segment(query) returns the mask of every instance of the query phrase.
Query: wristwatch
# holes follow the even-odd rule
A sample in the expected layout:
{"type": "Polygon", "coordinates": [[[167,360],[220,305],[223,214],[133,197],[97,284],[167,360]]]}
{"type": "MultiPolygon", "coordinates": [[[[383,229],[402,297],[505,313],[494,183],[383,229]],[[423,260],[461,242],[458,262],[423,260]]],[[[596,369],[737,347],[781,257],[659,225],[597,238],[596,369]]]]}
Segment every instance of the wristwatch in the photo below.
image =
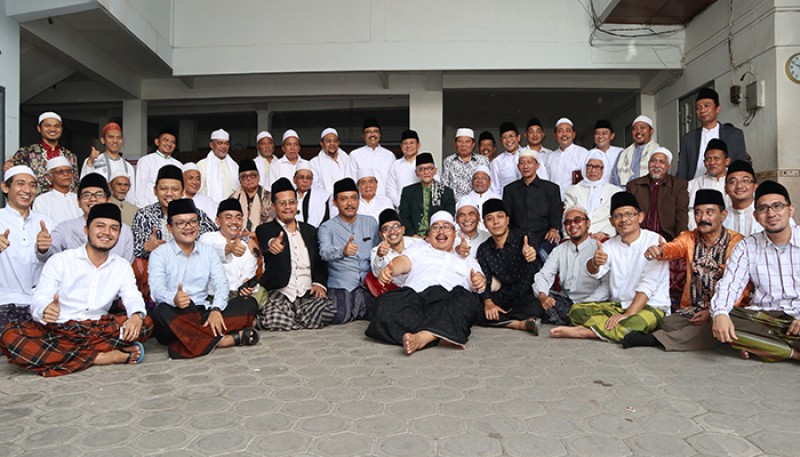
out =
{"type": "Polygon", "coordinates": [[[216,306],[209,308],[209,312],[217,311],[221,313],[221,308],[216,306]]]}
{"type": "Polygon", "coordinates": [[[140,311],[136,312],[135,312],[131,315],[137,315],[143,320],[145,319],[146,315],[144,312],[140,311]]]}

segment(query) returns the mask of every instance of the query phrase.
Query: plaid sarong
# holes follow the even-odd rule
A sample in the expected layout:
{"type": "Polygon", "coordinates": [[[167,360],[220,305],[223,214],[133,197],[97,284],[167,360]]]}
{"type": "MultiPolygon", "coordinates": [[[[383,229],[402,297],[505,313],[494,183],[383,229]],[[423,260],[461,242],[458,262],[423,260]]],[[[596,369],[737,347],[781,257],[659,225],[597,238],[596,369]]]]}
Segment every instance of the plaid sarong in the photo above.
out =
{"type": "MultiPolygon", "coordinates": [[[[121,326],[128,318],[123,315],[104,315],[99,320],[71,321],[61,324],[41,324],[37,322],[12,322],[4,330],[0,338],[0,349],[8,358],[10,363],[46,377],[61,376],[85,369],[93,364],[97,354],[129,346],[135,341],[124,341],[119,339],[121,326]]],[[[147,316],[142,326],[141,334],[137,341],[146,341],[153,329],[153,320],[147,316]]]]}
{"type": "Polygon", "coordinates": [[[289,330],[321,328],[333,321],[336,314],[336,307],[330,297],[326,296],[318,299],[309,292],[304,296],[296,298],[295,302],[291,302],[288,298],[278,291],[271,291],[268,296],[266,304],[259,312],[255,319],[257,328],[267,330],[289,330]]]}
{"type": "Polygon", "coordinates": [[[800,337],[787,335],[786,332],[794,318],[780,311],[757,311],[738,308],[733,308],[729,315],[734,325],[736,335],[738,339],[729,345],[735,349],[753,354],[767,362],[774,362],[791,359],[794,349],[800,350],[800,337]]]}
{"type": "Polygon", "coordinates": [[[573,304],[568,314],[573,326],[583,326],[591,329],[600,339],[619,343],[629,333],[633,331],[651,333],[658,328],[665,315],[663,311],[647,305],[636,314],[621,321],[611,330],[606,330],[606,323],[613,314],[621,314],[625,312],[619,303],[611,302],[603,302],[601,303],[579,303],[573,304]]]}

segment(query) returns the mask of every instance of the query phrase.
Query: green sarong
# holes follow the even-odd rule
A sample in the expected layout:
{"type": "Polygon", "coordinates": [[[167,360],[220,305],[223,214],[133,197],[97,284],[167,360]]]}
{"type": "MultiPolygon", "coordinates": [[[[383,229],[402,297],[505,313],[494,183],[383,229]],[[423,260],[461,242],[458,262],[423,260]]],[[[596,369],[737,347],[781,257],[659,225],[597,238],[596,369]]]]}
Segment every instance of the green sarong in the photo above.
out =
{"type": "Polygon", "coordinates": [[[634,331],[650,333],[659,328],[661,322],[665,316],[664,312],[656,308],[646,305],[636,314],[621,321],[611,330],[606,330],[606,323],[611,316],[626,312],[619,303],[611,302],[602,302],[600,303],[577,303],[572,305],[568,315],[573,326],[583,326],[591,329],[601,340],[620,343],[627,334],[634,331]]]}
{"type": "Polygon", "coordinates": [[[800,349],[800,337],[786,335],[789,326],[794,319],[781,311],[756,311],[739,308],[733,308],[729,315],[734,325],[735,332],[738,339],[729,344],[735,349],[756,355],[766,362],[773,362],[791,359],[793,348],[800,349]]]}

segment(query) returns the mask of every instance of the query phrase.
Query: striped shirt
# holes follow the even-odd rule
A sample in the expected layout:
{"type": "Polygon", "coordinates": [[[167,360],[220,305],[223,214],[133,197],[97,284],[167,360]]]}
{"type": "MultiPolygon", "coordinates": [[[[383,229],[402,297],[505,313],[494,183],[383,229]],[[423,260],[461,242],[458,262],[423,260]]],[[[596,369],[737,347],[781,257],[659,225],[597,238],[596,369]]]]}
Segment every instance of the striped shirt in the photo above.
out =
{"type": "Polygon", "coordinates": [[[793,226],[790,242],[784,248],[780,248],[771,241],[764,232],[753,234],[737,244],[729,259],[727,270],[717,285],[716,292],[711,300],[712,316],[728,314],[750,280],[755,287],[747,310],[776,310],[785,312],[796,319],[800,317],[800,228],[793,226]]]}

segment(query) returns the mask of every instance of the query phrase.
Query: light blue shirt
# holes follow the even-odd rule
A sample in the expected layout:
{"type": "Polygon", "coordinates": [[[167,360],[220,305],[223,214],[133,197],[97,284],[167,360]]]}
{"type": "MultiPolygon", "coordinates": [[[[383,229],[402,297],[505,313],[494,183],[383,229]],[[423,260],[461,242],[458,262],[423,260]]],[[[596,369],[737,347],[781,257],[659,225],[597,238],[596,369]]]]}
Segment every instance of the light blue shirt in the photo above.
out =
{"type": "Polygon", "coordinates": [[[178,285],[182,285],[183,291],[190,295],[191,299],[195,305],[206,307],[217,307],[224,311],[227,304],[227,298],[229,291],[229,286],[221,260],[214,248],[198,242],[194,242],[194,248],[189,256],[185,255],[174,239],[155,249],[150,255],[148,268],[149,282],[152,297],[154,301],[174,306],[174,298],[177,293],[178,285]],[[208,304],[209,290],[214,290],[214,299],[213,304],[208,304]]]}
{"type": "Polygon", "coordinates": [[[363,282],[364,277],[370,272],[370,252],[372,248],[380,243],[378,235],[378,224],[372,216],[357,215],[353,225],[347,223],[338,216],[328,220],[319,227],[318,236],[320,248],[320,256],[328,264],[329,274],[327,286],[331,288],[345,289],[350,292],[363,282]],[[358,250],[355,256],[349,257],[344,256],[344,248],[352,235],[354,236],[353,240],[358,246],[358,250]]]}

